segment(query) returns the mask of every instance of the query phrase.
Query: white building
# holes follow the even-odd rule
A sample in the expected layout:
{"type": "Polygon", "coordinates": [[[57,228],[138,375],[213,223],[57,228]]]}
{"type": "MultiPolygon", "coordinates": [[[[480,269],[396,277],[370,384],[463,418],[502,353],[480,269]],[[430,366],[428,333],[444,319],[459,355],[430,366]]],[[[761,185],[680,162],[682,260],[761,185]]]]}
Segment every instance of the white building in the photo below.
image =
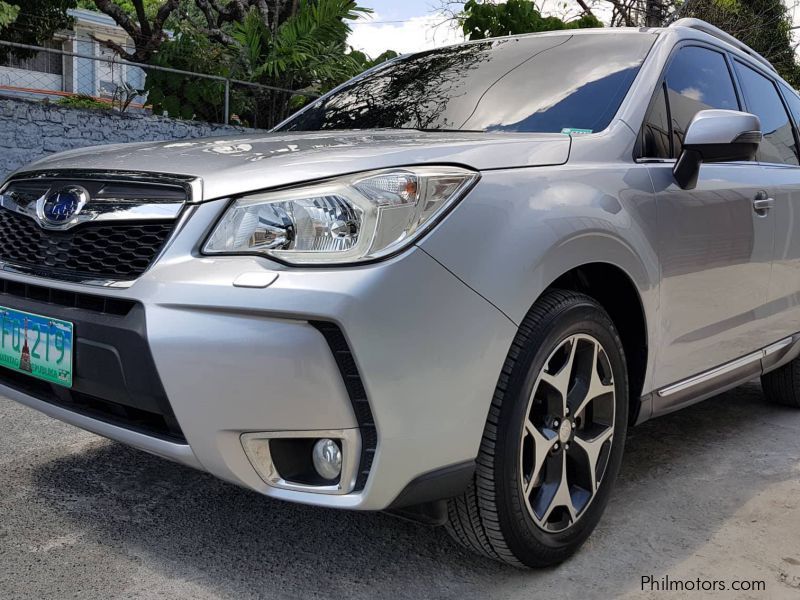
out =
{"type": "Polygon", "coordinates": [[[46,47],[105,60],[97,60],[46,52],[40,52],[30,59],[20,59],[13,56],[0,60],[0,93],[42,98],[51,96],[55,101],[60,97],[75,95],[86,95],[101,99],[111,99],[118,87],[126,84],[134,89],[143,89],[146,75],[142,69],[121,64],[112,51],[102,46],[96,39],[109,39],[125,47],[131,47],[132,43],[126,32],[115,23],[112,18],[102,13],[87,10],[77,9],[67,11],[74,21],[73,29],[59,32],[46,47]]]}

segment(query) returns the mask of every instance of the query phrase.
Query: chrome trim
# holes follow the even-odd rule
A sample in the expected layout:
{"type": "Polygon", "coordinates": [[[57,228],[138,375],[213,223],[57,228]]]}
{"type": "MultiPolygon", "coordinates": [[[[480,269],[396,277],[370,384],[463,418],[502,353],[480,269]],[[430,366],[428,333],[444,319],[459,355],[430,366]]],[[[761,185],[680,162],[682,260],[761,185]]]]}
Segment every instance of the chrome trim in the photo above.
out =
{"type": "MultiPolygon", "coordinates": [[[[0,207],[31,217],[41,226],[42,224],[36,216],[22,210],[16,203],[6,202],[8,198],[2,193],[14,182],[52,179],[60,182],[86,179],[106,181],[110,183],[128,182],[144,185],[162,186],[169,185],[182,187],[187,195],[186,201],[181,203],[171,202],[138,204],[121,210],[102,212],[104,216],[98,216],[94,221],[176,220],[175,226],[158,254],[154,257],[149,266],[142,274],[146,273],[161,258],[177,236],[183,229],[195,208],[202,198],[202,182],[196,178],[145,173],[136,174],[129,172],[93,172],[74,170],[65,170],[54,172],[30,172],[18,173],[5,181],[0,188],[0,207]],[[168,217],[167,212],[175,212],[168,217]],[[157,214],[162,208],[165,212],[157,214]]],[[[141,275],[135,279],[129,280],[100,279],[49,273],[43,274],[37,268],[0,260],[0,271],[36,278],[46,283],[62,282],[80,285],[124,289],[130,288],[141,275]]],[[[87,212],[85,208],[78,216],[87,212]]],[[[50,227],[42,227],[46,229],[58,229],[50,227]]]]}
{"type": "Polygon", "coordinates": [[[763,349],[764,357],[765,357],[775,353],[791,345],[794,340],[794,336],[791,336],[772,344],[763,349]]]}
{"type": "Polygon", "coordinates": [[[169,185],[182,187],[187,193],[186,203],[195,204],[203,202],[203,185],[200,177],[135,171],[101,171],[74,169],[65,169],[63,170],[34,170],[15,173],[5,181],[0,189],[0,193],[12,182],[23,180],[86,180],[116,182],[122,181],[144,185],[162,186],[169,185]]]}
{"type": "Polygon", "coordinates": [[[135,280],[117,280],[95,279],[85,279],[77,276],[73,277],[59,274],[59,277],[54,277],[52,273],[43,274],[38,272],[36,267],[31,267],[18,265],[0,260],[0,270],[6,272],[33,278],[41,281],[43,286],[51,285],[55,282],[67,283],[99,287],[128,288],[134,284],[135,280]]]}
{"type": "Polygon", "coordinates": [[[66,231],[82,223],[93,222],[158,220],[175,220],[185,203],[151,203],[133,204],[125,207],[123,202],[112,200],[103,200],[93,199],[81,205],[81,210],[67,222],[56,224],[49,222],[44,216],[43,211],[44,203],[53,191],[50,187],[45,194],[25,207],[17,203],[8,195],[0,194],[0,207],[32,219],[43,229],[54,231],[66,231]]]}
{"type": "Polygon", "coordinates": [[[240,436],[241,444],[250,463],[264,482],[273,487],[292,491],[339,495],[350,493],[354,489],[357,478],[361,449],[361,438],[358,428],[349,429],[304,431],[285,431],[244,433],[240,436]],[[268,440],[281,438],[328,438],[340,440],[342,444],[342,469],[339,483],[332,485],[323,485],[317,486],[292,482],[284,480],[277,471],[272,460],[268,440]]]}
{"type": "Polygon", "coordinates": [[[772,344],[758,351],[752,353],[740,358],[660,389],[657,393],[661,397],[667,397],[686,390],[701,384],[715,379],[721,376],[758,361],[787,347],[793,343],[793,335],[772,344]]]}
{"type": "MultiPolygon", "coordinates": [[[[62,188],[55,193],[59,198],[61,193],[66,192],[70,192],[77,193],[79,199],[78,204],[74,211],[72,218],[63,223],[52,221],[48,218],[45,212],[45,208],[48,201],[54,194],[52,186],[48,188],[47,192],[33,203],[34,209],[34,215],[39,224],[42,228],[67,229],[77,223],[83,209],[91,197],[88,191],[81,186],[72,184],[62,188]]],[[[0,195],[0,203],[5,202],[5,197],[0,195]]],[[[15,204],[18,210],[24,208],[15,204]]],[[[26,209],[30,212],[30,204],[26,209]]]]}

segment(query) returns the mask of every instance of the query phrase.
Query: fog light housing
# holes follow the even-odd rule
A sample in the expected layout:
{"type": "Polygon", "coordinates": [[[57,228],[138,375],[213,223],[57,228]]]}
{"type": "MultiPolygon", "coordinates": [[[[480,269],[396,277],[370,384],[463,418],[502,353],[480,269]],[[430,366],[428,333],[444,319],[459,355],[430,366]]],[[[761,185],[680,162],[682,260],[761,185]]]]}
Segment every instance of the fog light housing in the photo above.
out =
{"type": "Polygon", "coordinates": [[[330,438],[324,438],[317,441],[313,447],[312,456],[313,464],[316,471],[322,478],[331,481],[336,480],[341,475],[342,461],[342,453],[338,444],[330,438]]]}
{"type": "Polygon", "coordinates": [[[263,481],[272,487],[286,490],[324,494],[348,494],[353,491],[358,476],[361,453],[361,437],[358,428],[297,431],[250,432],[241,434],[241,443],[249,461],[263,481]]]}

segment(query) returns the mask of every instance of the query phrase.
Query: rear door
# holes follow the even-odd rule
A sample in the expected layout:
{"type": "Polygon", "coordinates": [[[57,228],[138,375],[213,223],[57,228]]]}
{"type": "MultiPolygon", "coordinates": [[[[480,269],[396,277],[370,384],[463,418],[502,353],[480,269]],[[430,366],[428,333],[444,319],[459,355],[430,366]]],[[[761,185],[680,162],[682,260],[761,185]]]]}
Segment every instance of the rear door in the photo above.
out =
{"type": "MultiPolygon", "coordinates": [[[[765,136],[780,153],[773,151],[773,158],[759,157],[767,163],[774,190],[773,194],[775,202],[772,210],[776,228],[772,275],[769,291],[769,314],[768,325],[772,338],[776,341],[788,335],[800,332],[800,169],[798,161],[797,131],[793,132],[785,107],[789,109],[795,125],[800,121],[800,99],[795,92],[780,84],[778,88],[782,93],[784,104],[775,103],[773,90],[761,86],[761,90],[754,88],[751,92],[763,103],[763,97],[771,97],[774,115],[768,117],[770,133],[762,126],[765,136]],[[778,165],[774,160],[782,160],[778,165]]],[[[740,76],[746,96],[748,88],[745,77],[740,76]]]]}
{"type": "Polygon", "coordinates": [[[745,355],[771,342],[763,326],[774,241],[774,216],[768,212],[755,213],[753,203],[755,199],[770,196],[769,173],[756,162],[737,162],[701,165],[696,189],[684,190],[675,184],[672,172],[675,159],[679,154],[687,125],[698,111],[713,108],[740,110],[741,105],[732,74],[730,60],[720,49],[693,42],[677,48],[666,70],[662,86],[655,95],[642,130],[642,159],[646,161],[655,187],[659,229],[658,244],[662,273],[660,296],[660,324],[662,344],[657,350],[655,385],[661,387],[703,372],[745,355]]]}

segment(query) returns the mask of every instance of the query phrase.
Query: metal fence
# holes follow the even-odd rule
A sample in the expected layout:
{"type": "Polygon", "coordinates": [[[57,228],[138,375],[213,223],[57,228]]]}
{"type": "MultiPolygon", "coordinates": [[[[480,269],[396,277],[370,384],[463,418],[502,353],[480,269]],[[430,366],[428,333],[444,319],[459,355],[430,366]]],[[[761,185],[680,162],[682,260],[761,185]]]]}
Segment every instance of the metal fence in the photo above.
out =
{"type": "Polygon", "coordinates": [[[289,100],[297,107],[316,95],[309,93],[213,75],[153,65],[125,61],[92,39],[77,39],[72,42],[77,51],[68,51],[58,47],[41,47],[0,40],[0,95],[14,96],[51,101],[74,106],[151,113],[165,116],[252,127],[270,128],[279,117],[265,113],[264,107],[273,104],[276,95],[289,100]]]}

